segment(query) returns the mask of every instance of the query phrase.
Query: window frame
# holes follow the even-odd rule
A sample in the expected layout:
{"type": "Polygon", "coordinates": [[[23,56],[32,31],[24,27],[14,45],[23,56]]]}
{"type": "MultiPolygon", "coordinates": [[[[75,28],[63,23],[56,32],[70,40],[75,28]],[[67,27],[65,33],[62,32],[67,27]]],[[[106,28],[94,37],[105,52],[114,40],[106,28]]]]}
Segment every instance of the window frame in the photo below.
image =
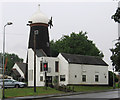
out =
{"type": "Polygon", "coordinates": [[[65,80],[66,82],[66,78],[65,75],[61,75],[60,76],[60,81],[64,82],[65,80]],[[64,76],[64,78],[62,77],[64,76]]]}
{"type": "Polygon", "coordinates": [[[95,75],[95,82],[99,82],[99,75],[95,75]],[[96,76],[97,76],[97,77],[96,78],[96,76]]]}
{"type": "Polygon", "coordinates": [[[43,76],[40,76],[40,82],[43,82],[43,76]],[[42,79],[42,80],[41,81],[41,79],[42,79]]]}
{"type": "Polygon", "coordinates": [[[59,72],[59,61],[55,61],[55,72],[59,72]]]}
{"type": "Polygon", "coordinates": [[[86,82],[87,78],[86,80],[86,75],[82,75],[82,82],[86,82]]]}
{"type": "Polygon", "coordinates": [[[43,63],[44,62],[40,61],[40,72],[43,72],[43,63]]]}

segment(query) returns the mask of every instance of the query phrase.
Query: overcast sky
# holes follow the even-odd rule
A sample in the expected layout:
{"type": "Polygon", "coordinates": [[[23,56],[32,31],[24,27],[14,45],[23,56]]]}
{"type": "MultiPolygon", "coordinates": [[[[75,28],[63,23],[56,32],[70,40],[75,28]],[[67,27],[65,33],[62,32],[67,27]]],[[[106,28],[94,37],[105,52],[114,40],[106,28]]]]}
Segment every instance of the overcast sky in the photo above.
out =
{"type": "Polygon", "coordinates": [[[59,39],[64,35],[68,35],[73,32],[79,33],[80,31],[87,32],[88,34],[89,39],[93,41],[96,45],[104,54],[105,55],[104,59],[111,67],[111,63],[110,59],[111,53],[109,49],[113,47],[115,42],[111,42],[114,40],[118,38],[118,24],[114,22],[111,18],[111,17],[115,12],[119,4],[115,1],[109,0],[106,1],[108,2],[102,2],[104,1],[98,2],[94,1],[90,2],[1,2],[0,5],[0,10],[1,14],[0,19],[0,29],[0,52],[2,52],[2,45],[3,27],[8,21],[12,21],[14,25],[8,26],[6,28],[6,52],[18,54],[20,58],[26,59],[28,42],[30,30],[30,27],[26,25],[31,16],[38,10],[38,4],[40,4],[40,10],[48,16],[48,18],[53,17],[53,23],[54,27],[51,28],[53,29],[49,29],[49,32],[50,40],[54,39],[55,40],[59,39]]]}

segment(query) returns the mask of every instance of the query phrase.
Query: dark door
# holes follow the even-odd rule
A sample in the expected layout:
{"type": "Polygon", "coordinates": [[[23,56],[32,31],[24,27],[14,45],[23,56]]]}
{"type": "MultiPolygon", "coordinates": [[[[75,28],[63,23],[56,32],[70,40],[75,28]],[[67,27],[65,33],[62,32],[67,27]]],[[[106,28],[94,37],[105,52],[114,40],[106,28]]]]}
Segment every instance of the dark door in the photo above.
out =
{"type": "Polygon", "coordinates": [[[47,76],[46,81],[47,86],[53,85],[52,84],[52,76],[47,76]]]}

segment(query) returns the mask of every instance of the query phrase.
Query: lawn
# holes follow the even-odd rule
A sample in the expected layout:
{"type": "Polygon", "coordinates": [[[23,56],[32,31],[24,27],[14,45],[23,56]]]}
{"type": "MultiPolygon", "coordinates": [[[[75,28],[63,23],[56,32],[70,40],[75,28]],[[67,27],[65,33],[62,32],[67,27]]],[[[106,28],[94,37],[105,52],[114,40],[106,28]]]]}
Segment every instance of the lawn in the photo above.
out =
{"type": "MultiPolygon", "coordinates": [[[[43,87],[37,87],[36,91],[38,92],[34,93],[34,88],[13,88],[5,89],[5,97],[8,98],[14,97],[29,96],[42,95],[55,94],[64,93],[66,92],[59,91],[52,88],[49,88],[48,86],[47,90],[43,87]]],[[[74,86],[74,90],[77,92],[81,92],[94,91],[105,90],[112,89],[112,87],[106,86],[74,86]]],[[[72,89],[72,86],[71,87],[72,89]]]]}
{"type": "Polygon", "coordinates": [[[105,90],[112,89],[114,87],[106,86],[74,86],[74,91],[78,92],[82,92],[93,91],[105,90]]]}
{"type": "Polygon", "coordinates": [[[6,98],[15,97],[28,96],[32,96],[35,95],[33,96],[38,95],[44,95],[53,94],[64,93],[64,92],[53,89],[48,87],[47,90],[43,87],[37,87],[36,89],[36,93],[34,93],[34,88],[13,88],[5,89],[5,96],[6,98]]]}

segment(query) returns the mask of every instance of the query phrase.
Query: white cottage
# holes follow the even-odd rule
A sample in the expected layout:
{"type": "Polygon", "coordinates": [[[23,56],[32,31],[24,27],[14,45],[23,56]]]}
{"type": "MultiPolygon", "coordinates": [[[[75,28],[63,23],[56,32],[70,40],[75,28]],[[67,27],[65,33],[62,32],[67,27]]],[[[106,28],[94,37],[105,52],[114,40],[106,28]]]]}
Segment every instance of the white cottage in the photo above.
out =
{"type": "MultiPolygon", "coordinates": [[[[72,54],[61,53],[56,57],[44,57],[46,56],[40,57],[38,54],[36,57],[36,86],[44,86],[45,84],[45,73],[43,69],[44,67],[44,63],[46,63],[48,68],[47,69],[47,83],[54,83],[55,78],[57,80],[59,85],[65,84],[64,85],[100,85],[107,85],[108,83],[108,66],[101,58],[92,56],[87,56],[72,54]]],[[[34,86],[34,53],[32,49],[28,49],[28,86],[34,86]]]]}
{"type": "Polygon", "coordinates": [[[26,71],[26,63],[20,62],[16,62],[13,67],[12,70],[13,74],[12,72],[12,77],[13,75],[14,79],[17,79],[21,81],[25,80],[26,76],[25,77],[26,71]]]}

